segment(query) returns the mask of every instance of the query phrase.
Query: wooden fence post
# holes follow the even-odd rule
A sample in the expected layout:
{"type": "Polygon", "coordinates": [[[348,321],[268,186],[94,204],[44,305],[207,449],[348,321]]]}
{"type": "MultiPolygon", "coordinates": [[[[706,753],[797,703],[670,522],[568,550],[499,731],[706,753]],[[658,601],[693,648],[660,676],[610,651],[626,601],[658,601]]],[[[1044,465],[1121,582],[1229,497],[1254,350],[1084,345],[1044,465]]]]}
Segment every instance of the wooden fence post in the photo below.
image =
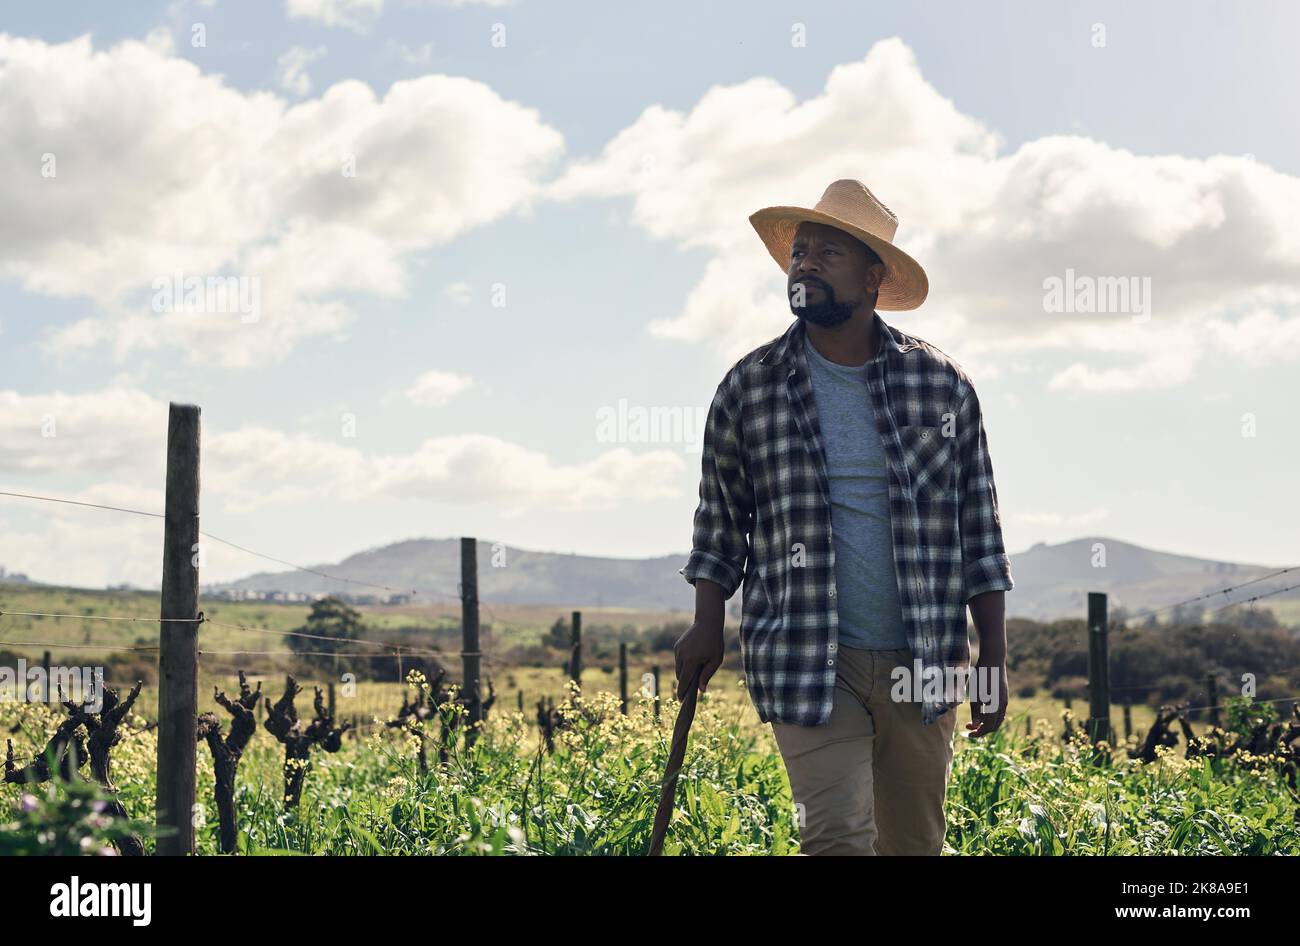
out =
{"type": "Polygon", "coordinates": [[[43,700],[47,703],[51,702],[52,694],[52,688],[50,682],[51,651],[47,650],[43,652],[42,665],[44,673],[43,696],[43,700]]]}
{"type": "Polygon", "coordinates": [[[479,606],[477,584],[477,543],[474,537],[461,537],[461,586],[463,635],[462,648],[463,688],[469,699],[469,728],[466,735],[466,745],[474,745],[482,719],[482,705],[480,688],[481,662],[479,631],[479,606]]]}
{"type": "Polygon", "coordinates": [[[328,683],[328,713],[332,721],[336,716],[336,694],[335,683],[332,681],[328,683]]]}
{"type": "Polygon", "coordinates": [[[1107,595],[1103,593],[1089,592],[1087,597],[1088,611],[1088,679],[1089,706],[1088,735],[1094,743],[1103,740],[1113,743],[1110,721],[1110,698],[1107,631],[1107,595]]]}
{"type": "Polygon", "coordinates": [[[1206,680],[1210,725],[1214,727],[1220,727],[1220,720],[1217,681],[1217,674],[1212,671],[1206,673],[1206,680]]]}
{"type": "Polygon", "coordinates": [[[194,812],[196,785],[198,675],[200,412],[198,406],[171,404],[169,408],[163,566],[161,600],[156,791],[156,824],[160,832],[155,848],[158,855],[189,855],[194,853],[194,812]]]}
{"type": "Polygon", "coordinates": [[[1124,732],[1126,740],[1131,737],[1132,733],[1131,700],[1131,696],[1126,694],[1124,698],[1123,707],[1123,716],[1124,732]]]}
{"type": "Polygon", "coordinates": [[[572,616],[572,626],[571,649],[569,665],[571,678],[580,688],[581,684],[582,658],[581,623],[581,611],[573,611],[572,616]]]}
{"type": "Polygon", "coordinates": [[[657,664],[652,668],[654,692],[653,697],[653,706],[654,718],[657,724],[660,718],[660,669],[657,664]]]}
{"type": "Polygon", "coordinates": [[[620,642],[619,649],[619,684],[621,707],[622,715],[628,715],[628,681],[627,648],[626,642],[620,642]]]}

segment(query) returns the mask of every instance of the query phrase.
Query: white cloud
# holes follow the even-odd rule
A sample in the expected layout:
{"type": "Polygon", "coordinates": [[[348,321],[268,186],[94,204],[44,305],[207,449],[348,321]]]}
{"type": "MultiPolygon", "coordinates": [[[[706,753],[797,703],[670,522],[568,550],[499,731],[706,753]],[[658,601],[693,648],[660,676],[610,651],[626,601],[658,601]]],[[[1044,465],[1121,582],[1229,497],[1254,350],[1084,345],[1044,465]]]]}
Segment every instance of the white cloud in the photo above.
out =
{"type": "MultiPolygon", "coordinates": [[[[485,502],[513,513],[539,507],[577,510],[609,507],[613,503],[675,496],[685,461],[671,449],[636,453],[626,448],[613,448],[584,463],[559,464],[542,452],[491,436],[474,434],[427,439],[409,454],[368,453],[346,438],[335,440],[253,426],[226,431],[205,428],[202,447],[204,495],[208,508],[243,509],[323,498],[356,503],[381,498],[415,498],[438,502],[485,502]]],[[[101,484],[82,494],[111,498],[87,500],[161,512],[168,405],[136,390],[110,389],[75,395],[27,395],[0,390],[0,475],[22,478],[55,473],[94,475],[101,484]],[[42,427],[50,416],[56,420],[55,437],[43,437],[42,427]]],[[[411,390],[430,398],[469,384],[469,379],[454,375],[425,376],[411,390]]]]}
{"type": "Polygon", "coordinates": [[[1080,528],[1107,520],[1111,514],[1109,509],[1098,507],[1092,509],[1070,514],[1055,512],[1012,512],[1007,515],[1007,522],[1019,526],[1043,528],[1057,528],[1061,527],[1080,528]]]}
{"type": "Polygon", "coordinates": [[[328,50],[323,46],[310,49],[300,46],[294,46],[281,55],[277,62],[277,77],[281,87],[287,92],[298,97],[304,97],[312,90],[312,80],[305,69],[309,64],[323,57],[328,50]]]}
{"type": "Polygon", "coordinates": [[[382,12],[383,0],[286,0],[286,13],[292,19],[308,19],[317,21],[326,26],[340,26],[360,32],[365,30],[382,12]]]}
{"type": "Polygon", "coordinates": [[[637,453],[625,447],[612,449],[585,463],[558,466],[543,453],[480,434],[429,439],[411,455],[374,458],[369,469],[376,478],[367,489],[387,498],[435,498],[452,501],[491,503],[509,515],[540,506],[572,510],[606,509],[620,500],[643,501],[680,495],[674,482],[685,469],[683,458],[669,449],[637,453]]]}
{"type": "Polygon", "coordinates": [[[419,66],[426,65],[432,61],[433,53],[433,42],[427,42],[417,47],[411,47],[391,39],[387,42],[387,48],[391,54],[406,64],[419,66]]]}
{"type": "Polygon", "coordinates": [[[468,304],[472,297],[472,288],[469,282],[459,281],[447,285],[444,289],[444,294],[451,300],[460,305],[468,304]]]}
{"type": "Polygon", "coordinates": [[[0,474],[94,473],[109,470],[123,476],[161,468],[167,420],[167,405],[136,390],[110,389],[89,394],[64,394],[24,395],[12,390],[0,390],[0,474]]]}
{"type": "Polygon", "coordinates": [[[630,197],[632,223],[700,258],[703,274],[675,314],[650,325],[656,336],[709,342],[730,359],[777,335],[792,319],[784,296],[785,282],[747,221],[763,205],[814,204],[830,181],[849,176],[863,180],[900,218],[897,241],[925,265],[932,285],[928,302],[915,312],[884,313],[887,321],[935,343],[979,377],[988,377],[1009,348],[1031,352],[1071,346],[1080,359],[1053,379],[1055,386],[1120,389],[1181,384],[1191,377],[1215,330],[1255,340],[1265,335],[1277,357],[1300,359],[1300,318],[1286,316],[1300,300],[1300,180],[1240,157],[1141,156],[1085,137],[1049,136],[1003,155],[1000,135],[959,110],[925,80],[911,50],[897,38],[877,42],[862,61],[834,67],[822,92],[804,101],[769,77],[709,89],[687,113],[653,105],[611,139],[597,158],[573,163],[547,191],[555,199],[630,197]],[[1085,275],[1151,277],[1153,306],[1150,321],[1138,330],[1129,316],[1045,312],[1043,281],[1069,269],[1085,275]],[[1230,326],[1229,315],[1244,308],[1255,310],[1254,322],[1230,326]]]}
{"type": "MultiPolygon", "coordinates": [[[[125,582],[141,587],[159,587],[163,520],[63,506],[45,508],[38,527],[21,527],[8,514],[12,500],[4,500],[5,505],[0,510],[0,562],[10,571],[26,573],[33,581],[88,587],[102,587],[125,582]]],[[[85,494],[76,494],[83,501],[103,501],[85,499],[85,494]]]]}
{"type": "Polygon", "coordinates": [[[472,387],[473,381],[469,376],[433,370],[423,374],[410,386],[389,396],[390,401],[401,398],[415,405],[436,407],[445,405],[458,395],[472,387]]]}
{"type": "Polygon", "coordinates": [[[405,291],[409,256],[526,207],[539,191],[540,177],[563,150],[563,138],[532,110],[505,100],[479,81],[433,74],[393,84],[381,98],[362,82],[344,81],[295,106],[267,92],[243,94],[189,62],[134,40],[97,52],[88,37],[57,44],[0,36],[0,198],[9,224],[0,233],[0,276],[16,279],[29,291],[67,298],[90,297],[99,311],[54,333],[49,346],[61,354],[102,347],[121,360],[133,352],[178,346],[194,357],[233,367],[279,359],[305,340],[340,332],[357,317],[337,295],[351,290],[392,297],[405,291]],[[261,318],[249,324],[236,313],[155,313],[150,306],[152,279],[173,275],[255,275],[261,284],[261,318]],[[43,154],[54,155],[56,177],[41,176],[43,154]]]}

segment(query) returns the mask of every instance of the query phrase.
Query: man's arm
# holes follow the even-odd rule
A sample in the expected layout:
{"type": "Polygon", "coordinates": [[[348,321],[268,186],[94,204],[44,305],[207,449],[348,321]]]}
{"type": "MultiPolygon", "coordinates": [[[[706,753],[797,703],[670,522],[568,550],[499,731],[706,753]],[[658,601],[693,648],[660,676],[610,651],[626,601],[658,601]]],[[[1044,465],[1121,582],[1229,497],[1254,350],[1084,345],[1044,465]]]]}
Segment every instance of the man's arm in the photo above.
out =
{"type": "Polygon", "coordinates": [[[983,736],[999,728],[1006,713],[1009,686],[1006,670],[1007,645],[1005,622],[1005,592],[1014,586],[1003,542],[994,476],[978,398],[972,386],[957,411],[957,439],[960,476],[958,496],[965,596],[979,640],[979,652],[976,667],[977,673],[987,676],[982,683],[996,688],[986,709],[978,697],[971,700],[971,722],[966,726],[971,737],[983,736]]]}
{"type": "Polygon", "coordinates": [[[1004,548],[996,488],[979,399],[971,386],[957,411],[956,426],[959,478],[958,490],[960,535],[966,600],[989,591],[1007,591],[1014,587],[1008,558],[1004,548]]]}
{"type": "Polygon", "coordinates": [[[687,563],[679,572],[693,585],[702,578],[718,584],[726,600],[732,596],[742,581],[749,550],[749,538],[753,517],[753,491],[741,436],[739,408],[734,389],[734,376],[729,374],[718,387],[709,410],[703,439],[699,501],[694,517],[693,547],[687,563]]]}
{"type": "Polygon", "coordinates": [[[753,518],[753,491],[740,434],[739,406],[732,396],[733,377],[729,375],[719,386],[709,411],[704,437],[699,504],[695,513],[692,552],[681,574],[696,587],[696,620],[675,646],[678,699],[683,699],[694,670],[702,666],[699,689],[702,693],[722,662],[724,653],[723,632],[726,602],[735,592],[744,577],[753,518]]]}

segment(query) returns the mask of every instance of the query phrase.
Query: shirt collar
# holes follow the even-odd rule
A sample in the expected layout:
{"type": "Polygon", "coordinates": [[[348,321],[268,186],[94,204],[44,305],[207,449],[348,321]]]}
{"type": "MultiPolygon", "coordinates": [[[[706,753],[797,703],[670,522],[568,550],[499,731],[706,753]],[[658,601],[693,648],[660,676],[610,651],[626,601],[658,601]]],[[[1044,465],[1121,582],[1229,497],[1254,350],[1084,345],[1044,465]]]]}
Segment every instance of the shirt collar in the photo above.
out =
{"type": "MultiPolygon", "coordinates": [[[[806,334],[803,320],[796,317],[793,323],[760,360],[763,365],[776,365],[797,357],[803,350],[806,334]]],[[[882,319],[879,313],[873,310],[873,319],[876,330],[881,340],[881,345],[875,360],[888,356],[891,352],[901,354],[916,346],[907,341],[882,319]]]]}

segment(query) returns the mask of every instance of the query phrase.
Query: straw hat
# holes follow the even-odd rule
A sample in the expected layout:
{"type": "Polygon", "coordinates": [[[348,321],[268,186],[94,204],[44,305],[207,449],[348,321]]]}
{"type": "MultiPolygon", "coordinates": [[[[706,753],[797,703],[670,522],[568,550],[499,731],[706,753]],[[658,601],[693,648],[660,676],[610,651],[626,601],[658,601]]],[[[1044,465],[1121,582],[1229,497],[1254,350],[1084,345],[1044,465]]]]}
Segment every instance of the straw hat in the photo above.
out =
{"type": "Polygon", "coordinates": [[[814,209],[786,206],[768,207],[754,213],[749,220],[783,273],[788,273],[792,246],[797,226],[806,221],[822,223],[845,231],[872,248],[886,266],[887,272],[879,288],[876,308],[884,310],[913,310],[923,303],[928,293],[928,279],[922,266],[892,243],[898,224],[898,218],[874,196],[861,181],[843,178],[830,184],[814,209]]]}

